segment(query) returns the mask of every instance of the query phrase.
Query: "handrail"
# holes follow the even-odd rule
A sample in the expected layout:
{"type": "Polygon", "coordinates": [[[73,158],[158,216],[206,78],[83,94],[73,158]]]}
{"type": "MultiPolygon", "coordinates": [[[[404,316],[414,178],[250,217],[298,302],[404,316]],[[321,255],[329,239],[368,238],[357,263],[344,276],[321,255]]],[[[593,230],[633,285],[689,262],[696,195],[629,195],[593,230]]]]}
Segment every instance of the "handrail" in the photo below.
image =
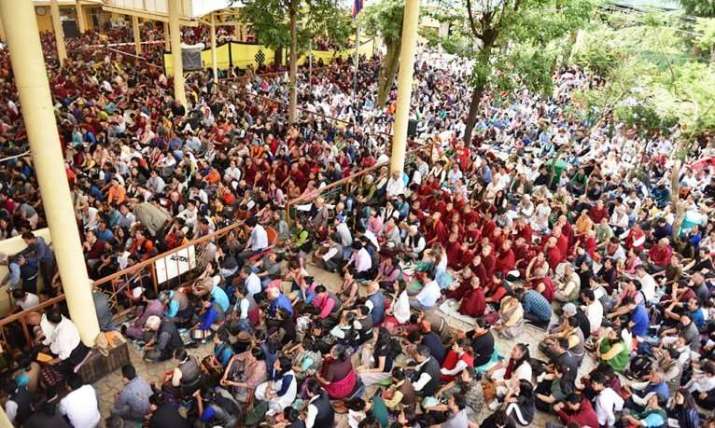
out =
{"type": "Polygon", "coordinates": [[[221,237],[227,234],[243,225],[243,222],[237,222],[233,224],[191,241],[145,260],[119,271],[99,279],[93,282],[95,286],[104,284],[128,274],[139,270],[147,266],[151,266],[158,260],[164,258],[171,253],[177,252],[190,247],[212,240],[217,237],[221,237]]]}
{"type": "MultiPolygon", "coordinates": [[[[130,275],[139,271],[146,267],[151,266],[158,260],[166,257],[171,254],[193,246],[201,244],[223,236],[242,226],[244,222],[237,222],[233,224],[220,229],[212,233],[196,239],[143,261],[92,282],[93,288],[108,283],[125,276],[130,275]]],[[[25,310],[12,314],[0,319],[0,328],[15,321],[20,320],[29,314],[61,302],[65,299],[64,293],[62,293],[25,310]]]]}
{"type": "Polygon", "coordinates": [[[37,311],[56,304],[66,299],[64,293],[59,294],[59,295],[44,301],[32,307],[16,313],[12,314],[0,319],[0,327],[2,327],[13,322],[24,319],[25,316],[37,311]]]}

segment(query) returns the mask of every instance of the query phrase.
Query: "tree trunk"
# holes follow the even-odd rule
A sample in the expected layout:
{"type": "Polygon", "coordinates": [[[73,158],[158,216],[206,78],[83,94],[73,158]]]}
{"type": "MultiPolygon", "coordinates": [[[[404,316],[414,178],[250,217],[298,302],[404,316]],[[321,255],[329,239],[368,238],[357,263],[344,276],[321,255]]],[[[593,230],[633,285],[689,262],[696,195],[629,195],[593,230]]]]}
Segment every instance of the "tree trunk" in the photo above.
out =
{"type": "Polygon", "coordinates": [[[463,140],[466,146],[469,147],[471,143],[473,129],[476,124],[477,114],[479,110],[480,102],[484,92],[484,88],[474,88],[471,99],[467,118],[465,126],[465,130],[463,140]]]}
{"type": "Polygon", "coordinates": [[[289,104],[288,115],[289,123],[293,124],[296,120],[297,102],[297,18],[297,0],[292,0],[290,10],[290,27],[291,37],[290,56],[289,79],[289,104]]]}
{"type": "Polygon", "coordinates": [[[676,244],[680,244],[680,229],[686,215],[685,204],[680,199],[679,191],[680,189],[680,184],[679,180],[681,172],[682,164],[682,160],[675,160],[671,173],[671,209],[674,214],[674,219],[672,227],[672,239],[676,244]]]}
{"type": "Polygon", "coordinates": [[[275,49],[273,65],[275,66],[276,70],[281,68],[283,65],[283,52],[284,50],[282,46],[280,46],[275,49]]]}
{"type": "Polygon", "coordinates": [[[401,39],[398,39],[387,44],[387,51],[382,66],[378,85],[377,106],[380,107],[384,106],[386,102],[394,81],[399,62],[401,39]]]}

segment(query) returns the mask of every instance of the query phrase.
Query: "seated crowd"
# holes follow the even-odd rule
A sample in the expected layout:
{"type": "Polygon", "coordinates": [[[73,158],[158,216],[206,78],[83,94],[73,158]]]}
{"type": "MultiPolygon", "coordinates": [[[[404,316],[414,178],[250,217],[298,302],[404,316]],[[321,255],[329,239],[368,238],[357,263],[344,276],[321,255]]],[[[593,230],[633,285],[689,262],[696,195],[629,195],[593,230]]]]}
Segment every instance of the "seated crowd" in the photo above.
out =
{"type": "MultiPolygon", "coordinates": [[[[544,99],[525,93],[507,104],[488,98],[472,142],[461,142],[468,87],[464,64],[433,61],[434,54],[425,54],[417,61],[416,108],[420,111],[419,150],[412,150],[404,172],[390,173],[385,166],[391,110],[375,107],[373,96],[379,61],[367,61],[361,70],[358,101],[353,104],[341,79],[351,65],[334,63],[298,89],[309,112],[294,126],[285,125],[285,84],[281,79],[247,75],[238,83],[213,84],[207,73],[198,73],[187,81],[192,106],[189,110],[171,101],[168,81],[161,71],[122,61],[75,60],[67,66],[73,73],[56,73],[52,80],[77,216],[89,273],[95,280],[238,222],[232,232],[197,246],[197,270],[188,282],[154,291],[151,277],[140,277],[127,286],[120,303],[135,310],[132,318],[117,327],[101,289],[95,300],[102,330],[117,330],[141,348],[148,365],[172,360],[175,367],[151,383],[131,364],[121,368],[125,383],[109,415],[99,415],[97,392],[76,375],[91,351],[81,343],[76,325],[57,308],[26,316],[35,336],[33,342],[14,344],[33,351],[18,360],[5,386],[5,411],[16,426],[95,427],[105,417],[107,426],[198,427],[332,427],[510,427],[535,425],[537,412],[551,413],[550,426],[611,427],[715,426],[709,416],[715,407],[715,337],[713,299],[715,224],[708,217],[715,203],[713,169],[685,170],[677,179],[680,189],[670,189],[670,165],[663,161],[673,146],[666,136],[648,144],[611,118],[594,128],[565,117],[571,90],[589,81],[578,69],[557,73],[558,97],[544,99]],[[685,218],[670,208],[671,191],[678,191],[689,212],[685,218]],[[319,269],[340,274],[339,284],[321,283],[319,269]],[[352,175],[356,178],[326,193],[320,188],[352,175]],[[34,361],[39,349],[55,358],[48,364],[34,361]],[[542,339],[530,345],[527,330],[542,339]],[[641,174],[630,173],[642,162],[641,174]]],[[[0,195],[6,236],[22,234],[28,249],[4,260],[12,267],[6,279],[19,308],[30,309],[38,303],[37,276],[56,294],[53,250],[31,230],[43,223],[31,165],[20,159],[2,166],[2,173],[13,178],[0,195]]]]}

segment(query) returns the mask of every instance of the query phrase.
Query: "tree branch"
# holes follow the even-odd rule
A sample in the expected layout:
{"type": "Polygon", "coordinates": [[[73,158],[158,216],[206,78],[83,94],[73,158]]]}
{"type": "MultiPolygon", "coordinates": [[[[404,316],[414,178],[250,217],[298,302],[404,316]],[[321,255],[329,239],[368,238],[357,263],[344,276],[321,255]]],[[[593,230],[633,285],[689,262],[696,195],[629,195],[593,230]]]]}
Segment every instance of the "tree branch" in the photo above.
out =
{"type": "Polygon", "coordinates": [[[466,0],[467,8],[467,12],[471,29],[475,37],[481,40],[483,40],[483,34],[478,31],[475,23],[472,11],[472,5],[471,0],[466,0]]]}

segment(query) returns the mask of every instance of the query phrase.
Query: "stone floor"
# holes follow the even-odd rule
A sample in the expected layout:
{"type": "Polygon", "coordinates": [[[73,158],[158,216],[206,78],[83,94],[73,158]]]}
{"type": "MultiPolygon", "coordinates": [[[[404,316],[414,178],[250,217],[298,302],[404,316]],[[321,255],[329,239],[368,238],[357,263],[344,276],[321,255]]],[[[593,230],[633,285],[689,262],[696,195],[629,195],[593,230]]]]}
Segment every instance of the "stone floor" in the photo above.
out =
{"type": "MultiPolygon", "coordinates": [[[[533,357],[545,359],[545,356],[538,351],[538,344],[544,336],[544,330],[531,325],[526,324],[519,335],[513,339],[509,340],[496,336],[496,346],[499,353],[506,357],[515,343],[528,343],[533,357]]],[[[143,360],[141,352],[137,346],[130,344],[130,358],[136,369],[138,374],[150,382],[161,383],[165,373],[175,368],[175,362],[171,361],[160,363],[148,363],[143,360]]],[[[116,396],[123,387],[120,370],[118,370],[95,383],[100,398],[100,411],[103,417],[109,416],[112,405],[116,396]]],[[[341,280],[337,274],[331,273],[318,268],[309,266],[308,270],[318,282],[322,283],[335,292],[340,286],[341,280]]],[[[554,416],[537,411],[532,426],[537,427],[544,427],[547,422],[554,421],[554,416]]],[[[211,352],[213,346],[209,344],[188,351],[192,354],[200,358],[211,352]]],[[[587,373],[594,367],[594,360],[588,355],[584,360],[579,372],[580,375],[587,373]]],[[[340,428],[348,426],[344,417],[339,419],[337,424],[340,428]]]]}

